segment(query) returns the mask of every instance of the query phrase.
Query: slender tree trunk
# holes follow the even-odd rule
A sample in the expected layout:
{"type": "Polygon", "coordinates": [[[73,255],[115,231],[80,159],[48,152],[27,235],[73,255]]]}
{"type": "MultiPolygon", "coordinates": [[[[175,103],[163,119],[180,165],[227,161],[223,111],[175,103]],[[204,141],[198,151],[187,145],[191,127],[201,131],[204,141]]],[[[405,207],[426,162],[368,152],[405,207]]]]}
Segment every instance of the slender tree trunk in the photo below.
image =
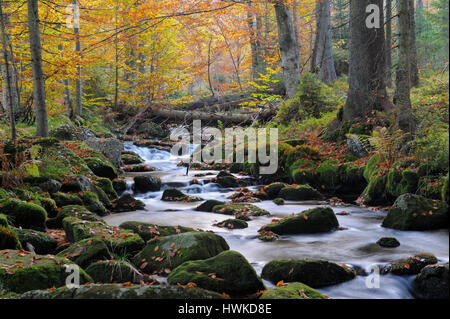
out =
{"type": "Polygon", "coordinates": [[[257,34],[257,19],[254,12],[254,5],[252,1],[248,1],[248,8],[247,12],[248,26],[250,38],[250,42],[252,62],[252,80],[258,79],[260,75],[259,75],[261,60],[259,49],[259,40],[257,34]]]}
{"type": "Polygon", "coordinates": [[[31,60],[33,75],[33,83],[34,99],[36,111],[36,122],[37,126],[36,135],[39,137],[48,137],[48,124],[47,111],[45,97],[45,82],[42,63],[42,52],[39,26],[38,5],[38,0],[27,0],[28,4],[28,20],[31,56],[31,60]]]}
{"type": "Polygon", "coordinates": [[[14,106],[15,101],[13,96],[14,92],[13,85],[14,80],[13,77],[13,71],[10,67],[9,46],[9,37],[6,30],[5,22],[7,19],[6,15],[3,12],[3,2],[4,1],[0,0],[0,28],[2,43],[2,52],[4,63],[3,67],[4,69],[4,75],[3,80],[5,83],[4,88],[6,88],[6,93],[4,94],[5,98],[2,100],[6,104],[5,107],[9,112],[11,131],[11,138],[15,141],[17,137],[15,123],[15,111],[14,113],[15,105],[14,106]]]}
{"type": "Polygon", "coordinates": [[[312,71],[318,74],[318,79],[327,84],[333,83],[337,78],[333,55],[333,48],[331,27],[331,23],[330,0],[323,0],[316,3],[316,29],[315,44],[312,57],[312,71]]]}
{"type": "Polygon", "coordinates": [[[394,87],[393,86],[392,73],[392,49],[393,45],[392,38],[392,0],[386,0],[386,20],[387,18],[386,25],[386,78],[387,86],[390,88],[394,87]]]}
{"type": "Polygon", "coordinates": [[[399,19],[399,60],[397,69],[395,102],[397,107],[397,127],[405,132],[413,132],[415,128],[411,106],[410,94],[411,82],[411,68],[410,55],[411,51],[410,46],[411,37],[409,33],[413,31],[410,28],[411,24],[410,19],[410,0],[399,0],[399,13],[398,11],[399,19]]]}
{"type": "Polygon", "coordinates": [[[215,97],[215,92],[212,84],[211,71],[211,66],[212,62],[211,59],[212,47],[213,39],[211,35],[208,48],[208,61],[207,65],[208,69],[208,81],[210,90],[213,97],[215,97]]]}
{"type": "MultiPolygon", "coordinates": [[[[71,92],[70,87],[70,80],[67,76],[62,82],[64,87],[64,100],[65,108],[67,116],[71,118],[73,115],[73,109],[71,92]]],[[[63,55],[64,50],[64,46],[62,42],[58,45],[58,49],[63,55]]],[[[59,23],[57,27],[59,29],[63,28],[62,27],[62,23],[59,23]]],[[[64,75],[66,75],[66,70],[64,70],[64,75]]],[[[60,5],[58,8],[61,9],[60,5]]],[[[61,33],[61,38],[62,36],[62,31],[61,33]]]]}
{"type": "Polygon", "coordinates": [[[80,18],[78,0],[73,0],[74,12],[74,32],[76,39],[76,51],[78,55],[77,74],[76,84],[75,109],[75,114],[78,116],[82,116],[82,66],[81,68],[82,55],[80,37],[80,18]]]}
{"type": "Polygon", "coordinates": [[[295,38],[296,39],[298,46],[299,51],[300,49],[300,36],[298,27],[299,21],[299,15],[298,8],[300,0],[293,0],[292,3],[292,13],[293,23],[295,38]]]}
{"type": "Polygon", "coordinates": [[[410,57],[411,69],[410,73],[411,79],[411,83],[412,87],[416,87],[420,85],[419,72],[417,56],[416,31],[415,15],[414,0],[409,0],[409,4],[410,26],[410,57]]]}
{"type": "Polygon", "coordinates": [[[388,109],[393,106],[388,99],[386,90],[385,77],[385,45],[384,28],[367,28],[366,21],[369,15],[366,11],[367,6],[371,4],[377,5],[380,10],[380,26],[384,26],[383,4],[383,0],[350,0],[350,57],[349,80],[349,89],[347,101],[345,106],[342,120],[349,121],[359,118],[368,116],[372,110],[377,110],[388,109]]]}
{"type": "Polygon", "coordinates": [[[281,53],[282,65],[286,90],[286,94],[288,98],[293,98],[296,94],[298,88],[300,75],[299,54],[298,45],[295,36],[291,11],[289,6],[285,2],[284,0],[281,0],[274,3],[277,18],[278,32],[279,45],[281,53]]]}

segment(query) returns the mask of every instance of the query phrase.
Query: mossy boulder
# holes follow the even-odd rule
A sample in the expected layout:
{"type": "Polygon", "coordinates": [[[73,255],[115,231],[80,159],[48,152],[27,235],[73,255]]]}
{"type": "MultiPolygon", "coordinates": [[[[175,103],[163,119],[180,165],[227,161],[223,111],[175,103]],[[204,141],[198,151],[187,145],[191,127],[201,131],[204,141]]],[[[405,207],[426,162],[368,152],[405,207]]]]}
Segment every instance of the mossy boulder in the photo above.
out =
{"type": "Polygon", "coordinates": [[[22,247],[21,243],[17,234],[14,230],[8,227],[0,226],[0,250],[11,249],[21,249],[22,247]]]}
{"type": "Polygon", "coordinates": [[[390,171],[387,175],[386,187],[386,191],[392,196],[396,198],[404,194],[411,193],[415,193],[418,187],[419,177],[417,173],[409,169],[401,171],[395,170],[390,171]]]}
{"type": "Polygon", "coordinates": [[[217,179],[216,181],[219,186],[223,188],[232,188],[237,187],[239,186],[239,182],[238,179],[233,176],[220,176],[222,177],[217,177],[217,179]]]}
{"type": "Polygon", "coordinates": [[[121,196],[116,200],[112,201],[111,205],[112,207],[112,211],[117,213],[122,212],[129,212],[133,211],[142,210],[145,208],[145,203],[133,197],[133,195],[129,194],[125,194],[121,196]]]}
{"type": "Polygon", "coordinates": [[[103,191],[108,197],[111,200],[117,199],[118,197],[116,190],[114,188],[113,183],[110,179],[104,178],[98,178],[95,182],[94,184],[102,189],[103,191]]]}
{"type": "Polygon", "coordinates": [[[163,226],[142,222],[129,221],[122,223],[119,227],[123,229],[129,230],[137,234],[147,242],[152,239],[156,237],[162,237],[174,235],[182,233],[190,232],[194,232],[194,229],[181,226],[163,226]]]}
{"type": "Polygon", "coordinates": [[[137,154],[125,153],[122,153],[122,163],[125,165],[131,165],[142,164],[146,161],[137,154]]]}
{"type": "Polygon", "coordinates": [[[32,229],[40,231],[46,231],[46,226],[47,214],[44,208],[35,204],[29,203],[14,199],[8,199],[4,200],[0,200],[0,212],[10,217],[11,224],[17,227],[21,227],[27,229],[32,229]]]}
{"type": "Polygon", "coordinates": [[[152,273],[156,271],[163,271],[167,268],[172,270],[187,261],[192,260],[206,259],[215,256],[223,251],[228,250],[229,246],[223,238],[212,233],[206,232],[190,232],[175,235],[157,238],[150,240],[142,251],[135,256],[132,261],[136,267],[148,273],[152,273]]]}
{"type": "Polygon", "coordinates": [[[28,244],[32,245],[36,254],[41,255],[54,254],[57,246],[57,241],[52,237],[48,234],[40,232],[34,230],[20,229],[14,228],[14,229],[21,243],[22,247],[27,248],[28,244]]]}
{"type": "Polygon", "coordinates": [[[308,286],[302,283],[287,283],[280,286],[266,291],[262,294],[260,298],[261,300],[272,299],[272,300],[279,299],[328,299],[328,297],[322,294],[308,286]]]}
{"type": "Polygon", "coordinates": [[[70,205],[72,206],[66,206],[61,209],[58,213],[57,217],[56,218],[56,224],[58,227],[62,227],[62,221],[67,217],[74,217],[82,220],[93,221],[103,221],[101,217],[88,210],[84,207],[75,205],[70,205]]]}
{"type": "Polygon", "coordinates": [[[414,194],[404,194],[397,199],[383,222],[383,227],[391,228],[401,230],[428,230],[439,229],[448,227],[448,213],[449,207],[446,203],[441,201],[428,199],[414,194]]]}
{"type": "Polygon", "coordinates": [[[83,202],[79,196],[75,194],[68,194],[60,192],[57,193],[52,195],[52,197],[58,207],[62,208],[60,207],[75,205],[82,206],[83,202]]]}
{"type": "Polygon", "coordinates": [[[89,238],[73,244],[73,245],[57,254],[58,257],[63,257],[68,259],[85,269],[91,264],[97,261],[102,260],[109,260],[114,259],[110,252],[105,242],[100,239],[96,238],[89,238]]]}
{"type": "Polygon", "coordinates": [[[391,199],[386,191],[387,175],[377,176],[372,177],[368,185],[361,195],[361,201],[363,204],[371,206],[384,205],[387,203],[392,203],[391,199]]]}
{"type": "Polygon", "coordinates": [[[49,218],[55,218],[58,213],[58,208],[55,201],[53,199],[46,197],[41,196],[34,202],[37,204],[43,208],[44,208],[49,218]]]}
{"type": "Polygon", "coordinates": [[[233,251],[225,251],[214,257],[205,260],[189,261],[184,263],[171,272],[168,278],[169,284],[178,284],[185,285],[189,283],[195,283],[198,287],[213,291],[220,293],[226,293],[233,296],[243,296],[256,293],[265,289],[264,285],[254,269],[245,258],[240,253],[233,251]]]}
{"type": "Polygon", "coordinates": [[[382,238],[377,241],[377,245],[387,248],[395,248],[400,246],[401,245],[399,241],[395,238],[387,237],[383,237],[385,238],[382,238]]]}
{"type": "Polygon", "coordinates": [[[86,208],[88,210],[98,215],[103,217],[109,215],[109,212],[100,200],[96,193],[92,192],[82,192],[84,193],[79,193],[79,195],[83,202],[83,204],[86,208]]]}
{"type": "Polygon", "coordinates": [[[2,214],[0,214],[0,226],[3,227],[9,227],[9,225],[8,220],[6,215],[2,214]]]}
{"type": "Polygon", "coordinates": [[[317,288],[334,285],[354,279],[357,276],[355,272],[345,267],[328,261],[320,260],[306,260],[275,260],[265,265],[262,271],[262,277],[265,279],[270,281],[275,284],[281,281],[288,282],[300,282],[314,288],[317,288]]]}
{"type": "Polygon", "coordinates": [[[86,272],[91,276],[95,283],[129,283],[139,284],[144,278],[142,274],[129,263],[125,261],[117,260],[105,260],[101,261],[97,261],[86,268],[86,272]]]}
{"type": "Polygon", "coordinates": [[[248,224],[246,221],[238,219],[229,219],[227,220],[226,220],[216,224],[216,226],[221,228],[236,229],[243,229],[248,228],[248,224]]]}
{"type": "Polygon", "coordinates": [[[114,179],[112,182],[113,187],[116,192],[117,193],[119,194],[127,190],[127,183],[125,179],[121,178],[116,178],[118,179],[114,179]]]}
{"type": "Polygon", "coordinates": [[[263,189],[266,194],[268,195],[268,199],[273,199],[277,198],[281,190],[287,186],[288,186],[287,184],[278,182],[277,183],[273,183],[264,187],[263,189]]]}
{"type": "Polygon", "coordinates": [[[207,201],[203,203],[195,209],[196,211],[205,212],[213,212],[214,207],[216,206],[220,206],[225,205],[225,202],[214,200],[207,200],[207,201]]]}
{"type": "Polygon", "coordinates": [[[160,178],[155,176],[138,176],[134,177],[134,187],[133,187],[136,192],[143,193],[152,192],[156,192],[161,190],[162,183],[160,178]]]}
{"type": "Polygon", "coordinates": [[[432,254],[426,253],[422,253],[406,259],[399,260],[393,263],[389,266],[387,270],[391,273],[397,275],[415,275],[419,274],[421,270],[425,267],[429,265],[433,265],[438,263],[438,259],[432,254]]]}
{"type": "Polygon", "coordinates": [[[427,266],[421,270],[420,274],[414,279],[413,286],[413,293],[416,298],[423,299],[449,299],[449,263],[444,264],[427,266]]]}
{"type": "Polygon", "coordinates": [[[285,205],[285,200],[281,198],[277,198],[272,201],[276,204],[276,205],[281,206],[285,205]]]}
{"type": "Polygon", "coordinates": [[[292,186],[287,186],[280,190],[278,197],[282,198],[286,200],[296,201],[311,200],[318,200],[323,199],[323,195],[321,194],[315,189],[308,185],[296,185],[292,186]]]}
{"type": "Polygon", "coordinates": [[[124,172],[133,173],[139,173],[152,172],[156,171],[156,168],[147,164],[137,164],[133,165],[127,165],[122,168],[124,172]]]}
{"type": "Polygon", "coordinates": [[[62,185],[59,181],[50,179],[48,180],[43,182],[39,184],[39,188],[43,190],[44,192],[48,192],[49,194],[53,194],[58,192],[61,190],[62,186],[62,185]]]}
{"type": "Polygon", "coordinates": [[[192,196],[187,195],[176,189],[169,189],[165,190],[162,196],[162,201],[173,202],[173,201],[178,202],[194,202],[203,201],[203,199],[198,197],[192,196]]]}
{"type": "Polygon", "coordinates": [[[22,299],[88,299],[111,300],[121,300],[128,299],[132,300],[139,299],[143,300],[148,299],[160,299],[164,300],[171,299],[184,300],[191,299],[195,300],[220,299],[226,298],[217,293],[194,287],[195,288],[174,286],[134,286],[128,287],[128,285],[107,284],[105,285],[96,285],[82,286],[75,288],[69,288],[65,287],[50,291],[46,290],[39,290],[27,292],[19,297],[22,299]]]}
{"type": "Polygon", "coordinates": [[[132,256],[142,249],[145,244],[142,238],[138,235],[128,231],[106,225],[102,222],[94,222],[82,220],[72,217],[68,217],[63,220],[63,226],[66,233],[66,236],[69,241],[74,243],[92,237],[99,238],[105,242],[111,252],[112,253],[119,256],[132,256]]]}
{"type": "Polygon", "coordinates": [[[74,192],[74,193],[92,191],[94,188],[92,183],[90,179],[85,176],[81,175],[82,176],[72,176],[66,177],[62,184],[61,191],[61,192],[65,193],[69,193],[74,192]]]}
{"type": "Polygon", "coordinates": [[[116,168],[109,162],[103,159],[95,158],[88,158],[84,159],[84,160],[87,165],[92,171],[96,176],[107,178],[111,180],[113,180],[118,177],[118,173],[116,168]]]}
{"type": "MultiPolygon", "coordinates": [[[[66,285],[66,280],[70,273],[66,272],[66,266],[74,264],[67,259],[51,256],[41,256],[18,250],[12,250],[6,251],[0,251],[0,290],[22,293],[33,290],[44,289],[48,289],[56,287],[61,287],[66,285]]],[[[93,280],[80,268],[80,285],[93,280]]]]}
{"type": "Polygon", "coordinates": [[[329,207],[318,207],[303,212],[299,214],[287,217],[279,221],[274,222],[261,228],[260,231],[273,232],[279,235],[311,233],[329,232],[339,227],[339,223],[333,210],[329,207]]]}
{"type": "Polygon", "coordinates": [[[228,204],[224,205],[220,205],[213,208],[213,212],[218,214],[229,215],[234,215],[236,219],[249,220],[250,216],[270,216],[269,212],[254,205],[250,204],[228,204]]]}

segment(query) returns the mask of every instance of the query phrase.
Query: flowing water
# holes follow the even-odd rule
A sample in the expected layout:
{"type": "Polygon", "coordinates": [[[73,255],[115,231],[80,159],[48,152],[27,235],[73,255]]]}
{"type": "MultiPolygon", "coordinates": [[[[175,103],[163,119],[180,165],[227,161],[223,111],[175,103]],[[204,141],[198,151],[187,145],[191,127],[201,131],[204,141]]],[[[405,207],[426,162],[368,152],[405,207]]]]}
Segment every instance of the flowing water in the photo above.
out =
{"type": "MultiPolygon", "coordinates": [[[[126,149],[137,153],[146,160],[146,164],[154,166],[158,170],[149,174],[159,176],[163,183],[162,191],[134,195],[146,203],[146,211],[110,215],[105,219],[109,224],[117,226],[126,221],[138,221],[167,226],[175,226],[179,225],[204,230],[211,230],[225,238],[231,249],[242,253],[260,274],[265,264],[275,259],[286,259],[290,258],[301,259],[322,259],[348,265],[368,274],[374,265],[383,266],[393,261],[423,252],[435,253],[440,263],[449,261],[449,230],[417,232],[404,232],[380,227],[386,212],[376,212],[354,206],[333,208],[336,213],[344,211],[351,214],[337,217],[344,230],[330,233],[282,236],[280,240],[273,242],[263,242],[258,239],[258,230],[275,218],[280,218],[325,204],[317,202],[289,202],[284,206],[277,206],[271,200],[254,204],[272,213],[270,217],[254,217],[246,230],[229,230],[216,227],[211,225],[229,218],[224,215],[200,212],[194,210],[200,203],[167,203],[160,200],[164,189],[176,187],[187,194],[201,197],[206,200],[211,199],[225,201],[235,191],[220,189],[216,184],[196,185],[189,186],[189,182],[196,178],[202,183],[202,179],[193,176],[197,174],[213,174],[204,178],[214,177],[218,172],[192,171],[186,177],[186,168],[176,166],[182,159],[167,152],[127,145],[126,149]],[[402,245],[396,249],[382,248],[374,243],[382,237],[396,237],[402,245]]],[[[412,298],[411,288],[414,277],[406,277],[390,275],[382,275],[380,279],[380,288],[370,289],[366,286],[367,277],[359,276],[352,281],[318,290],[332,298],[397,299],[412,298]]],[[[128,174],[130,192],[134,174],[128,174]]],[[[266,287],[274,287],[271,283],[265,281],[266,287]]]]}

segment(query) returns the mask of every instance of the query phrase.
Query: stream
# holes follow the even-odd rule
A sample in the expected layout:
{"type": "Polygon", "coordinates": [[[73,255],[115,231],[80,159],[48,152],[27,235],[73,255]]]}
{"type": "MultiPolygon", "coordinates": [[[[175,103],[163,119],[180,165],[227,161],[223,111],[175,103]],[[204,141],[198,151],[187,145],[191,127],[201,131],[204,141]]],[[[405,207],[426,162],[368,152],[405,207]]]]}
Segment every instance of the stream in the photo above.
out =
{"type": "MultiPolygon", "coordinates": [[[[247,229],[231,230],[216,227],[212,225],[230,217],[212,213],[197,212],[193,209],[201,203],[169,203],[160,201],[164,189],[177,188],[187,194],[201,197],[206,200],[211,199],[230,202],[227,198],[236,191],[229,189],[221,189],[214,183],[203,185],[189,185],[190,180],[197,179],[202,183],[202,179],[215,177],[218,171],[190,171],[186,177],[186,168],[176,166],[182,159],[164,151],[140,147],[128,144],[126,150],[133,151],[146,160],[146,164],[156,167],[157,171],[148,174],[160,177],[163,184],[162,191],[134,195],[146,204],[146,211],[141,211],[111,215],[105,218],[107,223],[117,226],[126,221],[146,222],[166,226],[184,226],[207,231],[212,231],[225,238],[231,249],[242,253],[260,274],[265,264],[275,259],[322,259],[351,266],[369,273],[372,265],[386,265],[393,261],[423,252],[433,253],[439,259],[439,263],[449,262],[449,230],[414,232],[398,231],[381,227],[381,223],[387,212],[377,212],[355,206],[332,208],[337,213],[344,211],[351,214],[337,217],[344,230],[329,233],[282,236],[277,242],[264,242],[258,239],[258,230],[264,225],[268,224],[275,218],[279,219],[291,214],[326,204],[322,202],[286,202],[286,206],[278,206],[271,201],[265,201],[253,204],[270,212],[272,217],[253,217],[247,229]],[[396,237],[402,245],[397,248],[382,248],[375,244],[381,237],[396,237]],[[200,174],[214,174],[203,178],[194,176],[200,174]]],[[[413,276],[382,275],[380,279],[380,288],[369,289],[366,285],[366,277],[360,276],[349,282],[316,290],[334,299],[406,299],[413,298],[411,291],[413,276]]],[[[127,176],[130,192],[134,176],[145,173],[129,174],[127,176]]],[[[264,280],[265,285],[269,288],[275,286],[264,280]]],[[[257,190],[255,185],[249,190],[257,190]]]]}

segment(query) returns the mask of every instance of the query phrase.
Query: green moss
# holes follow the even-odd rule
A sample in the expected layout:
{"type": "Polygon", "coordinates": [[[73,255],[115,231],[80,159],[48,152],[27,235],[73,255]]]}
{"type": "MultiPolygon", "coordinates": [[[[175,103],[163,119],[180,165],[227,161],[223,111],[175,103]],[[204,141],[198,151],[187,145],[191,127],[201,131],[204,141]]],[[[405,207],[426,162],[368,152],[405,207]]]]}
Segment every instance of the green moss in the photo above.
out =
{"type": "Polygon", "coordinates": [[[90,211],[100,216],[105,216],[109,214],[108,210],[105,207],[94,192],[84,192],[78,194],[83,202],[83,205],[90,211]]]}
{"type": "Polygon", "coordinates": [[[33,247],[36,254],[41,255],[53,254],[57,246],[56,240],[49,235],[45,233],[40,232],[33,230],[20,229],[14,228],[14,230],[17,234],[22,246],[23,247],[27,247],[27,244],[31,244],[33,247]]]}
{"type": "Polygon", "coordinates": [[[285,285],[265,291],[260,298],[263,300],[267,299],[271,300],[278,299],[328,299],[328,297],[320,293],[308,286],[304,284],[300,283],[287,283],[285,285]]]}
{"type": "Polygon", "coordinates": [[[356,276],[356,272],[331,262],[320,260],[304,260],[275,260],[264,266],[262,273],[262,277],[276,284],[280,281],[289,282],[300,282],[314,288],[317,288],[334,285],[354,279],[356,276]]]}
{"type": "Polygon", "coordinates": [[[131,154],[125,153],[127,154],[122,154],[122,161],[124,165],[131,165],[142,164],[146,161],[139,156],[140,155],[135,154],[131,154]]]}
{"type": "Polygon", "coordinates": [[[67,217],[74,217],[82,220],[91,221],[104,221],[99,216],[92,212],[91,212],[84,207],[76,205],[72,205],[70,206],[66,206],[61,209],[58,213],[56,220],[57,226],[62,227],[63,223],[62,225],[63,220],[67,217]]]}
{"type": "Polygon", "coordinates": [[[273,201],[276,205],[281,206],[285,205],[285,203],[284,199],[280,198],[277,198],[273,200],[273,201]]]}
{"type": "Polygon", "coordinates": [[[52,194],[52,197],[58,207],[62,207],[67,206],[76,205],[80,206],[83,205],[83,202],[79,196],[75,194],[69,194],[58,192],[59,193],[52,194]]]}
{"type": "Polygon", "coordinates": [[[95,181],[95,185],[96,185],[102,189],[107,195],[110,200],[113,200],[118,198],[117,192],[116,191],[113,186],[113,182],[110,181],[112,180],[105,178],[99,178],[95,181]]]}
{"type": "Polygon", "coordinates": [[[232,229],[243,229],[248,228],[248,223],[245,221],[237,219],[229,219],[216,224],[217,227],[232,229]]]}
{"type": "Polygon", "coordinates": [[[287,184],[278,182],[279,183],[273,183],[264,187],[263,189],[266,194],[267,194],[269,199],[275,199],[283,188],[287,186],[287,184]]]}
{"type": "Polygon", "coordinates": [[[194,202],[203,201],[203,199],[198,197],[190,196],[186,195],[180,191],[176,189],[168,189],[163,192],[162,199],[160,200],[171,202],[171,201],[182,202],[194,202]]]}
{"type": "Polygon", "coordinates": [[[129,221],[122,223],[119,227],[123,229],[129,230],[137,234],[142,237],[146,243],[157,236],[160,237],[169,236],[189,232],[194,232],[194,229],[181,226],[163,226],[142,222],[129,221]]]}
{"type": "Polygon", "coordinates": [[[87,166],[91,169],[94,174],[100,177],[107,178],[111,180],[113,180],[118,177],[118,172],[116,168],[108,161],[104,159],[95,158],[91,157],[92,158],[85,158],[84,160],[87,166]]]}
{"type": "Polygon", "coordinates": [[[0,226],[0,250],[9,249],[20,249],[23,247],[22,246],[16,233],[12,228],[0,226]]]}
{"type": "Polygon", "coordinates": [[[9,227],[9,225],[8,220],[6,215],[2,214],[0,214],[0,226],[3,227],[9,227]]]}
{"type": "Polygon", "coordinates": [[[265,289],[261,279],[257,275],[254,269],[240,253],[233,251],[225,251],[214,257],[205,260],[191,261],[186,262],[172,271],[168,278],[169,284],[180,284],[185,285],[189,283],[195,283],[198,287],[213,291],[220,293],[224,292],[233,296],[242,296],[259,292],[265,289]]]}
{"type": "Polygon", "coordinates": [[[315,162],[320,161],[323,155],[317,150],[308,146],[304,145],[294,147],[286,152],[285,160],[283,164],[285,168],[289,168],[290,167],[295,163],[300,160],[307,160],[315,162]]]}
{"type": "Polygon", "coordinates": [[[112,210],[115,212],[128,212],[132,211],[141,210],[145,208],[145,203],[139,200],[137,200],[130,194],[125,194],[116,200],[112,201],[111,206],[112,204],[112,210]]]}
{"type": "Polygon", "coordinates": [[[254,205],[250,204],[227,204],[225,205],[221,205],[213,207],[213,212],[218,214],[229,215],[234,215],[237,219],[242,219],[242,217],[257,216],[270,216],[269,212],[254,205]]]}
{"type": "Polygon", "coordinates": [[[381,159],[379,154],[376,154],[370,158],[365,168],[363,175],[367,182],[370,182],[372,178],[372,176],[376,173],[378,169],[378,165],[377,165],[380,161],[381,159]]]}
{"type": "Polygon", "coordinates": [[[12,199],[5,200],[0,200],[0,205],[2,213],[9,216],[13,225],[17,227],[21,227],[26,229],[45,230],[46,228],[45,223],[47,219],[47,214],[45,210],[41,207],[35,204],[23,202],[18,200],[12,199]]]}
{"type": "MultiPolygon", "coordinates": [[[[40,289],[46,289],[65,286],[67,277],[71,274],[66,272],[66,265],[73,264],[66,259],[52,256],[37,256],[26,252],[14,250],[7,251],[0,251],[0,290],[11,291],[21,293],[28,291],[40,289]]],[[[80,283],[83,284],[89,282],[93,280],[80,268],[80,283]]]]}
{"type": "Polygon", "coordinates": [[[281,220],[265,226],[260,229],[259,232],[265,231],[266,232],[272,232],[280,235],[291,234],[312,233],[329,232],[339,227],[339,223],[333,211],[330,207],[320,207],[308,210],[296,215],[289,216],[281,220]]]}
{"type": "Polygon", "coordinates": [[[214,207],[224,205],[225,203],[220,201],[214,200],[208,200],[202,204],[195,209],[196,211],[207,212],[213,212],[214,207]]]}
{"type": "Polygon", "coordinates": [[[229,248],[225,240],[221,237],[212,233],[202,232],[189,232],[150,240],[142,251],[137,254],[133,259],[133,263],[137,268],[141,269],[147,273],[151,273],[155,271],[161,271],[166,268],[173,269],[177,267],[186,261],[204,259],[212,257],[229,248]]]}
{"type": "Polygon", "coordinates": [[[419,179],[418,186],[417,194],[431,199],[435,199],[440,200],[442,197],[442,188],[445,183],[445,177],[439,176],[424,176],[419,179]]]}
{"type": "Polygon", "coordinates": [[[400,260],[391,264],[389,268],[390,272],[396,275],[414,275],[419,274],[424,267],[438,263],[438,259],[432,254],[426,253],[421,253],[421,254],[405,259],[400,260]]]}
{"type": "Polygon", "coordinates": [[[386,192],[387,175],[383,175],[385,176],[372,177],[369,184],[364,191],[361,196],[364,204],[373,206],[380,205],[384,205],[391,201],[386,192]]]}
{"type": "Polygon", "coordinates": [[[57,256],[66,258],[77,264],[84,269],[93,263],[99,260],[110,260],[113,258],[107,246],[101,239],[95,238],[89,238],[75,243],[70,247],[60,252],[57,256]]]}
{"type": "Polygon", "coordinates": [[[56,203],[53,199],[47,197],[41,196],[39,196],[34,202],[44,208],[47,213],[47,215],[49,218],[53,218],[57,216],[58,211],[56,203]]]}
{"type": "Polygon", "coordinates": [[[298,201],[307,200],[312,200],[323,199],[323,196],[315,189],[308,185],[295,185],[293,186],[288,186],[280,190],[278,197],[282,198],[286,200],[298,201]]]}
{"type": "Polygon", "coordinates": [[[99,261],[91,264],[85,271],[93,278],[94,282],[99,283],[125,283],[129,282],[134,283],[139,283],[143,277],[130,263],[123,261],[119,261],[112,260],[108,261],[99,261]]]}

